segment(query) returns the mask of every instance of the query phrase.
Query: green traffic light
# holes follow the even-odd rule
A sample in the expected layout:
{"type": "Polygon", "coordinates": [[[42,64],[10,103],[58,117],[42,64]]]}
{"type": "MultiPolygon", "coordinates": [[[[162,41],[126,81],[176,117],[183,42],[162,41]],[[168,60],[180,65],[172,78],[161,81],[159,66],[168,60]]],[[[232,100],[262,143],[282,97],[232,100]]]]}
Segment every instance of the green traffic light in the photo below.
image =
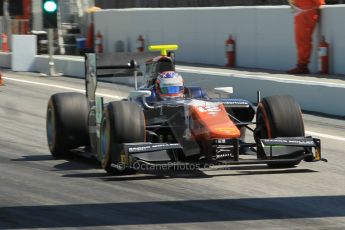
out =
{"type": "Polygon", "coordinates": [[[57,4],[56,2],[51,0],[52,1],[46,1],[43,6],[44,11],[48,12],[52,12],[51,13],[56,11],[57,9],[57,4]]]}

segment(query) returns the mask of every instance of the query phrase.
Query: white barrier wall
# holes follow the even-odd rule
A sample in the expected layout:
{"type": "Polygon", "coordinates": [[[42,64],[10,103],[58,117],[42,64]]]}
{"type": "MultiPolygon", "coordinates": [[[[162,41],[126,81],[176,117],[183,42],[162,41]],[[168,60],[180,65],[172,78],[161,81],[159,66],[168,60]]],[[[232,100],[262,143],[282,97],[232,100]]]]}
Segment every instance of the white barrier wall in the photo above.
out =
{"type": "Polygon", "coordinates": [[[261,96],[264,97],[275,95],[291,95],[297,100],[303,110],[335,115],[344,117],[345,113],[345,108],[343,100],[345,96],[345,84],[337,84],[324,82],[310,81],[301,79],[296,81],[292,79],[288,79],[286,80],[277,78],[270,79],[260,76],[237,74],[230,76],[226,76],[218,74],[212,74],[212,80],[210,80],[210,73],[194,73],[176,68],[182,75],[187,85],[197,85],[209,90],[217,87],[232,86],[234,89],[233,97],[246,99],[252,102],[256,102],[257,99],[256,94],[257,90],[261,90],[261,96]]]}
{"type": "Polygon", "coordinates": [[[35,71],[35,59],[37,47],[36,35],[12,35],[12,51],[11,60],[12,70],[15,71],[35,71]]]}
{"type": "MultiPolygon", "coordinates": [[[[55,68],[56,72],[61,73],[67,76],[71,76],[76,77],[85,78],[85,70],[84,57],[78,57],[62,56],[56,55],[55,57],[54,55],[54,60],[55,68]]],[[[37,54],[35,63],[36,69],[35,71],[42,73],[46,73],[46,75],[49,71],[49,56],[47,55],[38,55],[37,54]]]]}
{"type": "Polygon", "coordinates": [[[0,68],[11,68],[12,64],[11,62],[12,56],[12,54],[11,53],[3,52],[0,51],[0,68]]]}
{"type": "MultiPolygon", "coordinates": [[[[261,76],[223,71],[202,67],[190,67],[177,65],[177,71],[181,73],[185,81],[186,85],[200,86],[208,91],[212,91],[213,87],[230,86],[234,87],[234,97],[243,98],[255,102],[256,100],[256,91],[261,90],[263,96],[290,94],[299,102],[303,110],[305,110],[340,116],[344,117],[345,112],[345,108],[343,100],[345,97],[345,84],[337,82],[331,82],[319,80],[292,79],[277,78],[270,76],[261,76]]],[[[84,71],[84,59],[80,57],[56,56],[54,59],[57,72],[62,72],[66,75],[81,78],[85,78],[84,71]]],[[[36,67],[35,71],[43,73],[48,73],[48,65],[49,57],[46,55],[37,55],[35,62],[36,67]]],[[[11,53],[4,53],[0,52],[0,66],[8,68],[10,64],[11,57],[11,53]]],[[[121,77],[117,78],[107,78],[108,81],[120,84],[129,84],[133,87],[133,80],[126,77],[121,77]]]]}
{"type": "MultiPolygon", "coordinates": [[[[233,7],[199,8],[121,9],[100,11],[95,14],[95,32],[100,31],[104,37],[105,52],[110,53],[116,51],[116,42],[124,41],[127,51],[135,51],[136,45],[136,40],[141,33],[149,44],[159,44],[176,43],[180,45],[180,49],[177,53],[177,59],[184,62],[223,65],[225,58],[225,47],[224,43],[230,33],[236,38],[237,65],[241,67],[262,68],[280,70],[286,70],[294,66],[296,61],[296,50],[294,40],[293,17],[288,6],[263,6],[259,7],[233,7]]],[[[322,23],[323,33],[331,44],[331,72],[337,74],[345,74],[345,28],[340,25],[344,22],[345,8],[343,4],[336,6],[326,6],[322,11],[322,23]]],[[[314,34],[314,51],[310,67],[313,72],[317,72],[316,40],[317,32],[314,34]]]]}

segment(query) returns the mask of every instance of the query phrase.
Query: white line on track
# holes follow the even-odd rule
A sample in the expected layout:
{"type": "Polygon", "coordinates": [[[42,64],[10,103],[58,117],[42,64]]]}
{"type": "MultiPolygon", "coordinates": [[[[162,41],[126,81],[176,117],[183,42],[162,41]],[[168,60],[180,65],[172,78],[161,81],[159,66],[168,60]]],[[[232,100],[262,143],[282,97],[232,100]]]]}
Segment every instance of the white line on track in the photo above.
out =
{"type": "Polygon", "coordinates": [[[238,73],[224,72],[218,71],[202,70],[191,68],[189,68],[184,66],[182,67],[176,67],[177,70],[183,72],[191,73],[206,74],[218,76],[232,76],[250,79],[261,80],[268,80],[278,82],[291,83],[295,83],[307,85],[317,85],[331,87],[341,88],[345,88],[345,84],[333,83],[328,82],[314,81],[295,79],[288,79],[273,77],[261,75],[245,74],[238,73]]]}
{"type": "MultiPolygon", "coordinates": [[[[85,93],[85,90],[80,89],[76,88],[68,87],[60,85],[43,83],[39,82],[31,81],[27,80],[19,79],[8,77],[3,77],[4,79],[12,81],[21,82],[23,83],[35,85],[44,86],[61,89],[73,91],[78,92],[85,93]]],[[[123,97],[108,94],[98,93],[97,94],[98,96],[107,97],[107,98],[116,99],[122,99],[123,97]]]]}
{"type": "Polygon", "coordinates": [[[308,131],[306,131],[307,136],[308,135],[312,135],[313,136],[325,138],[334,140],[341,141],[345,142],[345,137],[336,136],[327,134],[320,133],[308,131]]]}
{"type": "MultiPolygon", "coordinates": [[[[74,91],[78,92],[85,93],[85,90],[83,90],[75,88],[63,86],[54,84],[50,84],[32,81],[7,77],[4,77],[4,79],[19,82],[36,85],[44,86],[62,89],[74,91]]],[[[320,133],[308,131],[306,131],[306,134],[314,136],[319,137],[336,140],[339,141],[344,141],[345,143],[345,137],[342,137],[336,136],[320,133]]],[[[97,95],[114,99],[122,99],[123,97],[112,95],[107,94],[97,93],[97,95]]]]}

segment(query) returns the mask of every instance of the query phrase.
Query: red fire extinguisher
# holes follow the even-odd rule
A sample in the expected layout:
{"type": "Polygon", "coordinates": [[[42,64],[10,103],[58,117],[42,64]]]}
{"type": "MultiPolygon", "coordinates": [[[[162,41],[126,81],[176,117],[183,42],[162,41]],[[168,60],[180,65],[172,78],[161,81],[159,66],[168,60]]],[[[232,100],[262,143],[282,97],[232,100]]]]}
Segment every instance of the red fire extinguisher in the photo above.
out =
{"type": "Polygon", "coordinates": [[[1,43],[1,48],[3,52],[9,52],[8,39],[8,38],[7,34],[3,33],[1,35],[2,45],[1,43]]]}
{"type": "Polygon", "coordinates": [[[234,67],[235,65],[235,41],[236,40],[232,39],[232,35],[229,35],[229,38],[225,41],[226,55],[226,61],[225,66],[230,67],[234,67]]]}
{"type": "Polygon", "coordinates": [[[145,41],[142,35],[139,35],[138,40],[137,38],[136,44],[137,52],[144,52],[145,48],[145,41]]]}
{"type": "Polygon", "coordinates": [[[95,50],[96,53],[103,53],[103,36],[100,32],[99,30],[96,35],[95,50]]]}
{"type": "Polygon", "coordinates": [[[322,74],[328,74],[329,72],[329,45],[326,41],[324,36],[323,35],[319,44],[319,63],[318,68],[319,66],[319,72],[322,74]]]}

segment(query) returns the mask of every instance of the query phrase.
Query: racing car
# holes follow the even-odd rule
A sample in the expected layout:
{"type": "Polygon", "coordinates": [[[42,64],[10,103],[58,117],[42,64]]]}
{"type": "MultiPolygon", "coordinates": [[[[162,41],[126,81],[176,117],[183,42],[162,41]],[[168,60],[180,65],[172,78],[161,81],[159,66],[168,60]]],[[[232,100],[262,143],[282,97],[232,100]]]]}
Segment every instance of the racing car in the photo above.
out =
{"type": "Polygon", "coordinates": [[[321,144],[319,139],[306,136],[300,106],[292,96],[286,95],[271,96],[262,98],[258,97],[257,106],[245,99],[231,98],[232,88],[228,87],[215,88],[214,92],[220,97],[210,97],[201,87],[193,86],[184,86],[182,96],[168,100],[159,100],[155,89],[158,77],[162,74],[174,74],[175,70],[175,58],[174,51],[178,49],[178,45],[155,45],[150,47],[151,51],[159,51],[159,55],[145,62],[146,69],[142,85],[138,86],[137,76],[139,69],[135,60],[131,60],[128,65],[108,66],[97,66],[97,54],[90,53],[85,55],[85,75],[86,95],[81,93],[58,93],[51,96],[48,103],[46,124],[48,145],[52,155],[57,158],[62,158],[74,151],[87,152],[93,154],[100,162],[103,169],[112,174],[124,174],[134,172],[142,165],[157,166],[170,166],[195,165],[206,167],[217,165],[266,164],[271,167],[293,167],[302,161],[313,162],[322,160],[321,155],[321,144]],[[102,69],[126,69],[134,74],[135,88],[124,100],[105,103],[102,97],[96,96],[97,80],[97,71],[102,69]],[[253,141],[247,142],[245,136],[246,130],[253,133],[253,141]]]}

